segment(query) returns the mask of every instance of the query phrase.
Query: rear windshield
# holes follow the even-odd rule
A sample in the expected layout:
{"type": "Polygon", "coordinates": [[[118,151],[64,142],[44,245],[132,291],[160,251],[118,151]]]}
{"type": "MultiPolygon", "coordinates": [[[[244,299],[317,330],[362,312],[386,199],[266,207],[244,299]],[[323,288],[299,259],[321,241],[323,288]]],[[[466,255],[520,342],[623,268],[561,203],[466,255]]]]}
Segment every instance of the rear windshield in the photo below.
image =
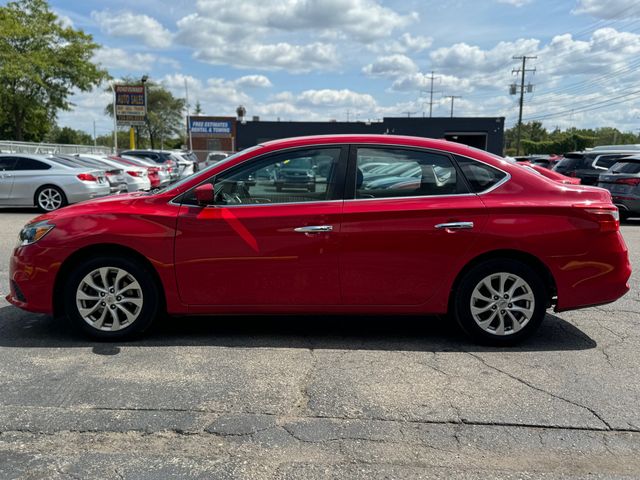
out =
{"type": "Polygon", "coordinates": [[[583,156],[581,155],[577,155],[573,154],[575,155],[567,155],[555,165],[560,168],[572,168],[578,161],[579,160],[583,158],[583,156]]]}
{"type": "Polygon", "coordinates": [[[620,173],[635,174],[640,173],[640,161],[626,161],[622,162],[618,162],[610,168],[610,172],[620,173]]]}
{"type": "Polygon", "coordinates": [[[78,168],[82,166],[82,163],[77,161],[72,161],[59,157],[55,157],[54,156],[47,158],[52,162],[72,168],[78,168]]]}

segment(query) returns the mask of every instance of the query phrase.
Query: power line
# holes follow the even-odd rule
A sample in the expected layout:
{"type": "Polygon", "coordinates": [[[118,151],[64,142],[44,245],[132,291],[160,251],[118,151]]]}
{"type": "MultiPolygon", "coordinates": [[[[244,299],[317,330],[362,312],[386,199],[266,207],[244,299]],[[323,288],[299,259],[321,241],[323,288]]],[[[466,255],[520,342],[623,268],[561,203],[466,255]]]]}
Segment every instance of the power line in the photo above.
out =
{"type": "Polygon", "coordinates": [[[582,107],[577,107],[547,114],[529,117],[524,120],[529,121],[551,118],[564,115],[568,113],[579,113],[594,110],[605,107],[615,105],[639,98],[635,96],[640,95],[640,90],[621,95],[620,95],[582,107]],[[629,99],[614,102],[614,100],[622,99],[628,97],[634,97],[629,99]]]}

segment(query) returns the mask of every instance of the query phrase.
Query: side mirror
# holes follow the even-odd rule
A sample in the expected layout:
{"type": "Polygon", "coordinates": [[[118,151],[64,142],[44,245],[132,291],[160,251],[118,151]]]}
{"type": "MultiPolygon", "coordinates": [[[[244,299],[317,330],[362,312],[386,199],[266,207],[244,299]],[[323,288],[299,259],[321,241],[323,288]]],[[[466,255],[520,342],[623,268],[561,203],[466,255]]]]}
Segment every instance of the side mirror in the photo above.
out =
{"type": "Polygon", "coordinates": [[[214,186],[210,183],[205,183],[195,188],[195,193],[196,199],[199,205],[204,206],[209,205],[214,203],[214,186]]]}

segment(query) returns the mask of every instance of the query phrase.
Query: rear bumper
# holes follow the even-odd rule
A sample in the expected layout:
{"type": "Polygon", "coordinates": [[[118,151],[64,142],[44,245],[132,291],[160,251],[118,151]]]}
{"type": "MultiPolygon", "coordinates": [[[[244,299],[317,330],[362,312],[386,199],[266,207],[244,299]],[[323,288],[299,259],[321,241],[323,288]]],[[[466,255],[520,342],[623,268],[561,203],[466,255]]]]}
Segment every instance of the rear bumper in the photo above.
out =
{"type": "Polygon", "coordinates": [[[629,261],[627,248],[620,232],[616,232],[594,241],[592,252],[582,258],[573,256],[569,259],[560,257],[548,260],[552,265],[552,272],[556,280],[558,299],[555,311],[564,311],[615,302],[629,291],[628,281],[631,275],[631,265],[629,261]]]}
{"type": "Polygon", "coordinates": [[[66,189],[65,194],[69,203],[76,203],[108,195],[111,193],[110,187],[108,183],[102,184],[92,184],[87,182],[86,184],[80,184],[71,186],[66,189]]]}
{"type": "Polygon", "coordinates": [[[612,202],[622,211],[632,213],[636,213],[640,214],[640,198],[631,196],[619,195],[612,195],[612,202]]]}

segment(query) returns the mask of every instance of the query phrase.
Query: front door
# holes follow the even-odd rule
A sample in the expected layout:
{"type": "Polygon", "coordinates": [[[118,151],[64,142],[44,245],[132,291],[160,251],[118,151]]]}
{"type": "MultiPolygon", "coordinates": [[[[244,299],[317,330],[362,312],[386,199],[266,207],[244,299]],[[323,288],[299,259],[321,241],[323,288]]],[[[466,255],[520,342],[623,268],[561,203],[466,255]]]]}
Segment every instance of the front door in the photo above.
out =
{"type": "Polygon", "coordinates": [[[421,305],[427,302],[443,284],[483,229],[487,217],[483,203],[470,189],[449,155],[430,151],[388,147],[358,147],[352,154],[352,165],[356,165],[355,174],[349,175],[355,184],[355,198],[344,202],[340,264],[343,301],[346,305],[421,305]],[[406,164],[406,168],[377,167],[377,171],[396,172],[382,175],[365,167],[370,161],[389,165],[406,164]]]}
{"type": "Polygon", "coordinates": [[[190,305],[245,306],[261,306],[339,305],[340,301],[338,266],[338,242],[347,147],[334,146],[330,148],[305,148],[249,160],[220,174],[213,180],[215,191],[215,205],[201,207],[190,194],[185,195],[179,214],[175,247],[176,272],[181,300],[190,305]],[[294,164],[305,178],[276,185],[279,171],[292,169],[294,164]]]}

